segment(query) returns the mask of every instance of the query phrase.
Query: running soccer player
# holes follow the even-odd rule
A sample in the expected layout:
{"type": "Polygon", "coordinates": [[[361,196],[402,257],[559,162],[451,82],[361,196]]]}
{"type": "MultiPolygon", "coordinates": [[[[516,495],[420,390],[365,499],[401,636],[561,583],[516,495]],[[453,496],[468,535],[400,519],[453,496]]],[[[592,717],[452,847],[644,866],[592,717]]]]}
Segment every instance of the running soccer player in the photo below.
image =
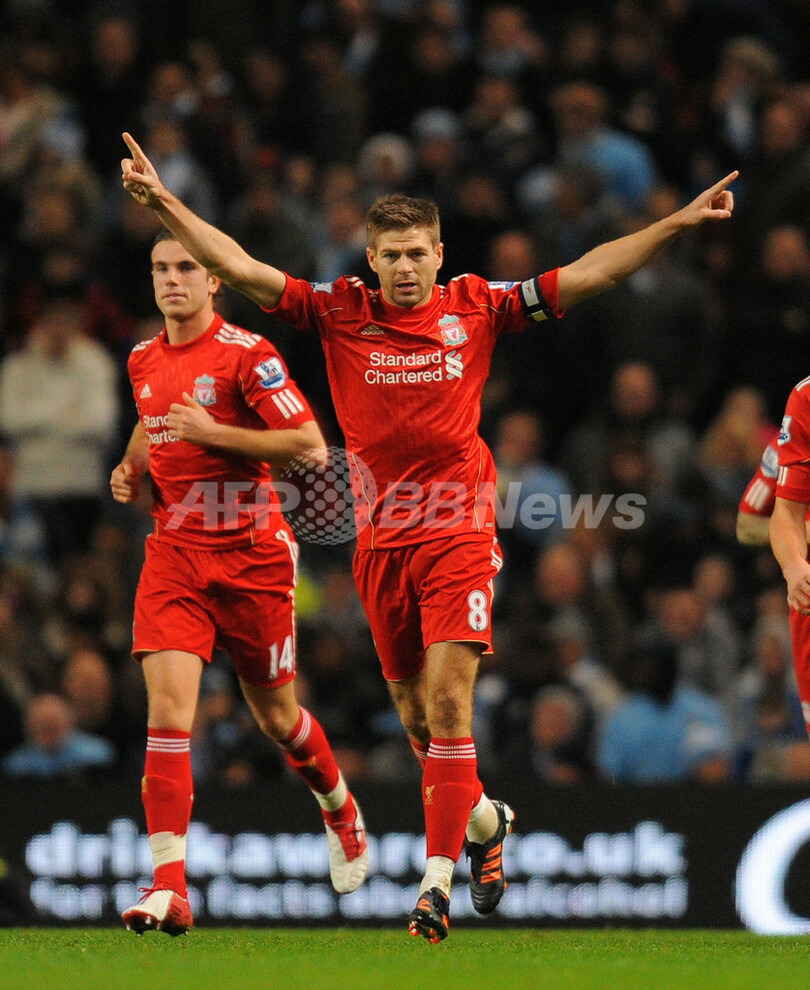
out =
{"type": "Polygon", "coordinates": [[[497,336],[562,314],[568,306],[617,285],[688,228],[732,215],[735,171],[678,212],[638,232],[594,249],[572,264],[520,283],[494,283],[466,274],[441,287],[436,281],[443,259],[438,210],[431,202],[395,195],[378,200],[367,215],[367,262],[379,278],[380,290],[370,289],[356,277],[312,285],[250,257],[237,243],[193,214],[162,184],[154,168],[130,134],[123,135],[133,157],[122,159],[123,185],[136,200],[152,208],[198,261],[264,308],[297,327],[317,330],[324,348],[334,405],[346,439],[356,495],[358,545],[354,565],[355,579],[396,709],[424,768],[422,787],[428,858],[417,905],[409,916],[409,931],[436,943],[448,935],[451,874],[464,846],[470,861],[470,889],[475,910],[486,915],[496,907],[505,891],[501,848],[515,817],[507,804],[487,798],[478,777],[472,727],[473,691],[480,655],[491,650],[490,626],[493,580],[502,562],[495,533],[493,457],[478,435],[481,395],[497,336]]]}
{"type": "Polygon", "coordinates": [[[771,545],[786,582],[793,659],[800,701],[807,729],[810,734],[810,563],[808,559],[808,515],[810,511],[810,378],[806,378],[795,386],[789,397],[776,444],[779,465],[769,531],[771,545]]]}
{"type": "Polygon", "coordinates": [[[321,808],[329,844],[332,885],[340,894],[357,889],[367,872],[368,854],[363,818],[347,787],[320,724],[297,703],[295,693],[296,655],[294,593],[298,548],[271,485],[270,464],[282,465],[304,452],[315,458],[325,445],[313,414],[275,349],[262,337],[225,323],[213,306],[222,280],[205,270],[167,230],[157,235],[152,251],[152,273],[156,302],[166,321],[162,334],[133,348],[128,367],[139,418],[121,463],[112,472],[111,487],[114,499],[125,504],[138,498],[142,475],[150,472],[154,531],[146,540],[146,557],[136,594],[132,655],[141,662],[148,694],[148,731],[142,793],[154,869],[153,887],[122,915],[128,929],[180,935],[193,924],[185,877],[186,836],[193,802],[190,737],[204,664],[210,661],[215,643],[229,653],[246,699],[262,730],[283,748],[288,765],[310,786],[321,808]]]}

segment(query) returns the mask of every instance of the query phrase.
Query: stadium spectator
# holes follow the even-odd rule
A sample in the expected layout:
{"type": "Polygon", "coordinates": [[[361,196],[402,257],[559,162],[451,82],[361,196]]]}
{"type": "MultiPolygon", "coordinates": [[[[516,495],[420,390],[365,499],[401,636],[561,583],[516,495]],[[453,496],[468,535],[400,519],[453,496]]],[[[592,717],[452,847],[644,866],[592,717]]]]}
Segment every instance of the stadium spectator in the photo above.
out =
{"type": "Polygon", "coordinates": [[[507,557],[507,567],[514,567],[518,575],[531,570],[531,557],[539,549],[563,537],[563,512],[561,496],[573,497],[573,485],[566,475],[543,457],[545,445],[545,431],[539,416],[528,410],[517,410],[506,414],[499,420],[493,452],[498,476],[497,489],[500,502],[508,514],[508,523],[502,527],[502,540],[508,551],[512,551],[512,561],[507,557]]]}
{"type": "Polygon", "coordinates": [[[44,693],[33,696],[26,706],[24,722],[25,741],[5,756],[0,764],[4,773],[10,776],[21,777],[53,778],[95,770],[111,769],[117,760],[114,745],[101,737],[79,730],[75,726],[75,716],[68,702],[58,694],[44,693]]]}
{"type": "Polygon", "coordinates": [[[145,696],[141,685],[130,685],[130,690],[137,698],[130,696],[124,701],[119,695],[119,684],[125,683],[123,678],[116,678],[113,666],[95,649],[80,646],[69,654],[62,669],[61,680],[62,694],[72,707],[77,729],[107,739],[115,748],[117,765],[129,769],[133,763],[133,751],[142,738],[142,722],[145,711],[145,696]]]}
{"type": "Polygon", "coordinates": [[[115,435],[118,413],[115,364],[105,349],[85,335],[82,304],[67,297],[50,301],[27,333],[24,349],[6,357],[0,366],[0,429],[11,442],[16,464],[13,493],[16,498],[27,500],[43,520],[47,532],[50,560],[53,565],[88,547],[94,524],[100,518],[110,441],[115,435]]]}
{"type": "Polygon", "coordinates": [[[529,741],[528,761],[537,779],[548,784],[566,785],[585,782],[593,777],[592,750],[593,717],[583,697],[573,687],[553,684],[541,689],[532,701],[527,729],[529,741]]]}
{"type": "Polygon", "coordinates": [[[608,481],[610,466],[604,453],[621,441],[638,442],[649,461],[652,480],[652,493],[668,496],[676,493],[693,463],[696,441],[687,421],[668,413],[657,374],[647,362],[630,360],[616,366],[611,377],[607,399],[598,398],[592,408],[570,432],[561,456],[568,472],[580,490],[587,492],[612,491],[608,481]]]}
{"type": "Polygon", "coordinates": [[[0,444],[0,564],[6,569],[19,572],[30,578],[41,593],[54,588],[55,576],[49,560],[46,534],[43,522],[27,501],[14,495],[13,477],[14,473],[14,455],[8,446],[0,444]]]}
{"type": "Polygon", "coordinates": [[[741,665],[741,646],[739,634],[726,615],[707,607],[693,588],[685,586],[662,590],[658,595],[655,608],[656,620],[653,624],[671,641],[677,656],[677,673],[680,682],[704,693],[721,704],[730,725],[734,709],[733,690],[741,665]]]}
{"type": "Polygon", "coordinates": [[[736,506],[760,460],[762,449],[774,433],[774,424],[769,418],[764,397],[758,389],[743,386],[734,389],[725,396],[722,406],[707,427],[700,439],[696,463],[701,475],[708,485],[711,492],[720,499],[736,506]]]}
{"type": "Polygon", "coordinates": [[[593,167],[603,177],[607,191],[614,196],[623,207],[631,211],[642,207],[658,178],[658,170],[648,147],[638,139],[611,126],[608,121],[609,101],[608,95],[602,87],[582,80],[563,84],[551,92],[549,99],[554,121],[556,143],[554,161],[559,164],[593,167]]]}
{"type": "Polygon", "coordinates": [[[778,782],[781,778],[785,747],[807,739],[802,710],[798,695],[791,651],[788,621],[786,617],[759,621],[750,638],[750,661],[739,676],[735,689],[738,704],[735,729],[737,738],[739,774],[752,783],[778,782]]]}
{"type": "Polygon", "coordinates": [[[804,228],[791,219],[763,230],[760,244],[751,267],[745,266],[749,274],[736,283],[732,307],[735,347],[729,370],[732,379],[745,381],[762,393],[768,416],[776,421],[782,413],[786,395],[792,386],[796,367],[802,367],[810,341],[810,227],[804,228]]]}
{"type": "Polygon", "coordinates": [[[608,670],[594,653],[590,643],[587,628],[576,616],[564,612],[548,624],[548,633],[555,655],[558,675],[562,681],[578,691],[586,703],[597,726],[601,725],[616,708],[623,696],[623,689],[613,674],[608,670]]]}
{"type": "Polygon", "coordinates": [[[659,635],[639,635],[630,650],[625,676],[628,693],[600,729],[597,760],[601,778],[612,783],[652,784],[692,780],[707,783],[714,783],[729,779],[732,771],[732,736],[722,710],[710,695],[682,681],[678,675],[679,661],[675,645],[659,635]]]}
{"type": "Polygon", "coordinates": [[[106,178],[120,158],[117,145],[109,139],[118,131],[117,122],[122,119],[134,121],[138,119],[144,96],[146,54],[142,45],[136,18],[121,9],[100,12],[96,8],[82,26],[89,42],[82,47],[73,87],[87,138],[87,157],[98,177],[106,178]]]}

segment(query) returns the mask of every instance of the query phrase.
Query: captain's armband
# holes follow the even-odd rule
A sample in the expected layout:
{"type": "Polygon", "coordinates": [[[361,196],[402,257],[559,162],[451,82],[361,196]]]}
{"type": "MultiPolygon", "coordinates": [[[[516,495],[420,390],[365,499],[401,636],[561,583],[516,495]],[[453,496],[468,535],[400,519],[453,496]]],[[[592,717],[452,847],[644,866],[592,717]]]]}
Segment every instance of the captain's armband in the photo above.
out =
{"type": "Polygon", "coordinates": [[[521,282],[519,289],[520,298],[527,317],[537,322],[551,318],[555,315],[551,306],[545,298],[541,289],[541,276],[521,282]]]}

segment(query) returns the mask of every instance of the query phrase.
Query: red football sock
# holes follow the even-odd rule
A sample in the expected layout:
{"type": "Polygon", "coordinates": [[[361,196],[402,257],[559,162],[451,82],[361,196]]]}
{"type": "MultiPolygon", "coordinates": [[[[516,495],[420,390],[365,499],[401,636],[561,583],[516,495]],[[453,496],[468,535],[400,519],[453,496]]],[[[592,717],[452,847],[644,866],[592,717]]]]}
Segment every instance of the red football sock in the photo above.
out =
{"type": "Polygon", "coordinates": [[[467,824],[475,795],[480,785],[478,781],[476,752],[472,737],[452,738],[434,738],[431,741],[426,760],[423,781],[423,799],[425,814],[427,845],[427,856],[445,856],[457,861],[461,852],[467,824]]]}
{"type": "Polygon", "coordinates": [[[190,820],[193,797],[193,785],[190,756],[190,733],[181,730],[149,728],[142,791],[142,796],[154,865],[154,889],[172,889],[183,896],[187,896],[185,877],[185,838],[190,820]],[[160,833],[165,835],[152,842],[152,837],[160,833]]]}
{"type": "Polygon", "coordinates": [[[428,753],[429,746],[417,740],[413,737],[409,735],[410,744],[421,766],[424,769],[428,753]]]}
{"type": "Polygon", "coordinates": [[[322,727],[306,709],[300,708],[298,721],[291,735],[281,744],[285,751],[285,756],[288,764],[307,784],[312,790],[319,794],[330,794],[338,784],[339,770],[330,746],[322,727]]]}

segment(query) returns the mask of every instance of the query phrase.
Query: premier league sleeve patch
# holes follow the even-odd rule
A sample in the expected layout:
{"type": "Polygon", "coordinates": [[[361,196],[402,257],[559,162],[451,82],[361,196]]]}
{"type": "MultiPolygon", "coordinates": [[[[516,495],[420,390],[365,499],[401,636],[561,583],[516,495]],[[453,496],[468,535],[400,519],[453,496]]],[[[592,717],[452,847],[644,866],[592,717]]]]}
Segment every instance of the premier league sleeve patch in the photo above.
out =
{"type": "Polygon", "coordinates": [[[277,389],[282,387],[287,381],[287,375],[284,367],[280,359],[273,357],[257,365],[254,370],[259,379],[262,388],[267,389],[277,389]]]}
{"type": "Polygon", "coordinates": [[[782,446],[791,440],[791,436],[790,429],[792,421],[792,416],[788,415],[785,415],[782,421],[777,441],[778,445],[782,446]]]}
{"type": "Polygon", "coordinates": [[[768,444],[765,449],[761,461],[761,470],[764,476],[770,478],[776,478],[778,473],[779,464],[778,459],[778,452],[772,444],[768,444]]]}

